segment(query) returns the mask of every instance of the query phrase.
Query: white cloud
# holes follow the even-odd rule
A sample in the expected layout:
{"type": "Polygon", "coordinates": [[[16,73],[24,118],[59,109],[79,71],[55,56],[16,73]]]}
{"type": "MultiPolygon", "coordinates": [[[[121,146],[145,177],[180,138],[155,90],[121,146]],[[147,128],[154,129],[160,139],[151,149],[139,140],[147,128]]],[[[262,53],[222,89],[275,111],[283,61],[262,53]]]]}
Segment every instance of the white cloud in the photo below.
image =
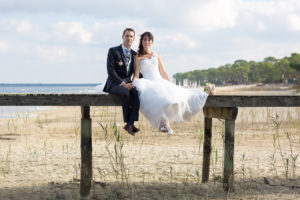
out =
{"type": "Polygon", "coordinates": [[[57,61],[62,61],[66,60],[67,56],[67,50],[63,47],[54,46],[48,47],[50,46],[44,46],[40,45],[36,47],[36,51],[41,58],[43,59],[57,61]]]}
{"type": "Polygon", "coordinates": [[[106,54],[96,53],[94,56],[95,60],[98,61],[103,62],[103,64],[106,60],[106,54]]]}
{"type": "Polygon", "coordinates": [[[10,20],[1,20],[0,23],[0,28],[4,30],[13,30],[19,33],[28,33],[32,31],[34,27],[33,26],[31,22],[27,20],[19,20],[14,19],[10,20]]]}
{"type": "Polygon", "coordinates": [[[275,14],[278,13],[279,9],[278,3],[274,2],[255,1],[240,1],[241,6],[246,10],[253,13],[258,13],[263,15],[270,16],[275,14]]]}
{"type": "Polygon", "coordinates": [[[225,1],[221,0],[213,0],[208,2],[197,4],[199,5],[194,6],[189,10],[186,11],[187,16],[186,14],[185,21],[191,26],[196,26],[203,30],[216,30],[220,29],[231,28],[235,26],[238,17],[238,13],[235,7],[235,0],[229,0],[225,1]]]}
{"type": "Polygon", "coordinates": [[[15,28],[17,32],[22,33],[27,33],[31,31],[33,27],[31,23],[29,21],[23,20],[20,21],[16,20],[12,20],[10,23],[11,27],[15,28]]]}
{"type": "Polygon", "coordinates": [[[7,42],[5,41],[1,41],[0,39],[0,53],[6,53],[11,49],[11,45],[7,42]]]}
{"type": "Polygon", "coordinates": [[[289,13],[298,11],[299,13],[300,3],[298,0],[281,0],[265,1],[261,1],[255,0],[257,1],[252,1],[238,0],[239,3],[243,10],[265,16],[272,16],[281,15],[285,13],[289,13]]]}
{"type": "Polygon", "coordinates": [[[226,52],[227,57],[231,59],[231,63],[235,60],[240,59],[260,61],[264,58],[268,56],[273,56],[277,58],[281,58],[285,56],[289,56],[291,52],[299,52],[300,50],[300,42],[288,43],[283,43],[279,40],[275,42],[265,41],[266,40],[261,40],[257,38],[246,36],[242,36],[234,38],[229,42],[231,42],[231,46],[235,47],[229,51],[226,52]]]}
{"type": "Polygon", "coordinates": [[[266,27],[264,23],[265,22],[260,21],[257,23],[257,26],[258,30],[264,31],[268,29],[266,27]]]}
{"type": "Polygon", "coordinates": [[[89,31],[84,28],[84,24],[80,22],[60,22],[55,24],[54,23],[53,28],[55,33],[60,39],[64,41],[70,39],[70,37],[74,37],[79,40],[80,43],[85,44],[92,43],[92,41],[93,33],[89,31]]]}
{"type": "MultiPolygon", "coordinates": [[[[15,0],[10,1],[0,0],[0,48],[1,66],[27,66],[40,69],[41,65],[45,71],[56,71],[51,67],[55,66],[65,73],[74,72],[74,76],[64,77],[66,82],[79,82],[74,77],[80,76],[79,71],[83,68],[89,67],[94,69],[86,79],[79,79],[83,82],[95,82],[100,79],[106,80],[106,60],[107,52],[110,47],[118,45],[122,42],[121,35],[124,28],[133,27],[136,31],[136,39],[132,49],[137,49],[140,34],[146,31],[151,31],[154,36],[154,43],[153,50],[161,52],[169,74],[205,67],[215,67],[239,59],[254,59],[259,60],[267,56],[286,56],[290,53],[300,51],[297,33],[300,29],[300,0],[212,0],[208,1],[202,0],[188,0],[183,3],[179,0],[156,0],[151,2],[140,0],[125,1],[121,0],[110,1],[89,0],[85,1],[79,0],[72,1],[46,0],[42,1],[32,0],[21,1],[15,0]]],[[[8,77],[1,73],[0,79],[13,81],[14,77],[8,77]]],[[[32,80],[36,80],[38,72],[33,71],[32,75],[32,80]]],[[[47,82],[56,82],[55,76],[49,77],[47,82]]],[[[2,71],[12,69],[8,67],[2,71]]],[[[45,74],[43,78],[49,75],[45,74]]]]}
{"type": "Polygon", "coordinates": [[[287,17],[288,23],[290,30],[295,31],[300,31],[300,16],[295,14],[292,14],[287,17]]]}
{"type": "Polygon", "coordinates": [[[164,47],[164,46],[171,49],[173,48],[184,49],[191,49],[195,48],[198,44],[197,42],[187,35],[182,33],[174,33],[170,35],[164,35],[160,36],[160,38],[158,42],[159,43],[158,46],[164,47]]]}
{"type": "MultiPolygon", "coordinates": [[[[115,31],[119,30],[124,31],[122,30],[128,27],[134,28],[136,32],[142,31],[143,30],[144,32],[147,27],[145,20],[141,19],[133,19],[135,20],[130,19],[126,20],[122,19],[118,20],[109,20],[111,21],[104,20],[95,22],[92,26],[92,30],[96,32],[102,31],[100,32],[109,31],[115,31]]],[[[123,34],[121,33],[123,32],[119,33],[117,34],[123,34]]]]}
{"type": "Polygon", "coordinates": [[[0,40],[0,53],[6,53],[7,55],[11,55],[14,57],[12,58],[17,58],[19,56],[24,56],[32,54],[33,52],[31,46],[33,45],[28,44],[25,42],[6,40],[0,40]]]}
{"type": "Polygon", "coordinates": [[[146,31],[150,31],[155,32],[156,28],[149,26],[147,26],[145,20],[138,19],[132,20],[130,19],[126,20],[120,19],[122,20],[113,20],[109,21],[103,20],[95,22],[90,28],[93,33],[93,42],[102,46],[102,47],[107,46],[105,47],[121,44],[122,40],[122,33],[124,29],[128,27],[133,28],[134,28],[136,35],[135,41],[133,45],[133,49],[136,49],[138,46],[139,38],[140,34],[141,34],[146,31]]]}

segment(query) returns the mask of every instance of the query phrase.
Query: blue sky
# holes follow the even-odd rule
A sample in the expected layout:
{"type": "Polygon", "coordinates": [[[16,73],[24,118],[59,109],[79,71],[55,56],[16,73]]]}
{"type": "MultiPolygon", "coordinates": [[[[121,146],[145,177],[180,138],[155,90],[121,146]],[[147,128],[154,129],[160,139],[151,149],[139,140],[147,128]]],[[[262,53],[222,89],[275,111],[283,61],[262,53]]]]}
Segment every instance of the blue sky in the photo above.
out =
{"type": "Polygon", "coordinates": [[[177,72],[183,72],[198,69],[205,69],[233,62],[238,59],[242,59],[259,61],[268,56],[282,57],[288,56],[293,52],[300,52],[300,0],[228,0],[224,1],[220,0],[187,0],[183,2],[179,0],[155,0],[151,1],[137,0],[124,1],[120,0],[85,0],[45,0],[41,1],[33,0],[0,0],[0,83],[97,83],[104,82],[107,76],[106,67],[106,56],[109,48],[121,44],[121,35],[124,28],[131,27],[136,30],[136,39],[132,49],[137,50],[139,35],[146,31],[151,31],[154,36],[153,50],[161,53],[166,69],[171,76],[177,72]]]}

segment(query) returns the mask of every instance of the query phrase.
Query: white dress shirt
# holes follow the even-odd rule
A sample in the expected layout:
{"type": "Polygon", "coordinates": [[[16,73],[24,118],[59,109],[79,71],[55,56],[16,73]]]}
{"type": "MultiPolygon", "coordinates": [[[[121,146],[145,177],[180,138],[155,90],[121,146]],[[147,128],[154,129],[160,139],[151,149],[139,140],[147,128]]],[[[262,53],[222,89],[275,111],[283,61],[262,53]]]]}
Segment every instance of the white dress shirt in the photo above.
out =
{"type": "MultiPolygon", "coordinates": [[[[122,43],[121,47],[122,46],[123,53],[125,57],[126,57],[126,48],[127,50],[128,51],[131,53],[131,48],[128,49],[128,47],[127,49],[122,43]]],[[[128,69],[129,71],[129,67],[132,59],[131,58],[128,64],[128,69]]],[[[120,86],[124,83],[126,82],[123,81],[120,85],[120,86]]],[[[125,59],[126,59],[126,58],[125,58],[125,59]]]]}

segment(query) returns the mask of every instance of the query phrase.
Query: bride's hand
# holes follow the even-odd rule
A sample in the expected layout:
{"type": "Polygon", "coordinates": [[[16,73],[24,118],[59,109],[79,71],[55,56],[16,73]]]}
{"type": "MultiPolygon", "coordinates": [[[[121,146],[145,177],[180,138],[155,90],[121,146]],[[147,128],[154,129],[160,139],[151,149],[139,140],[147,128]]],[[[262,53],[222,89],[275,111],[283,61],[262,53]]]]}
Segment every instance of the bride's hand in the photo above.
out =
{"type": "Polygon", "coordinates": [[[132,83],[127,83],[125,87],[129,90],[130,90],[134,87],[132,83]]]}
{"type": "Polygon", "coordinates": [[[120,86],[122,86],[129,90],[130,90],[134,87],[132,83],[125,83],[120,86]]]}

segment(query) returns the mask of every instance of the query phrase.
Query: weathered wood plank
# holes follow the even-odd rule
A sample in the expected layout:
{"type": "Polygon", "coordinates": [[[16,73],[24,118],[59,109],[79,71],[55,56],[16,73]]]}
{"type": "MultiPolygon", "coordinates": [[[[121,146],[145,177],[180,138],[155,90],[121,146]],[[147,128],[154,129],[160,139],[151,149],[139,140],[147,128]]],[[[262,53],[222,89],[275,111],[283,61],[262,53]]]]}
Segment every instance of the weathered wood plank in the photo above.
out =
{"type": "Polygon", "coordinates": [[[108,95],[86,94],[0,94],[0,105],[7,106],[115,106],[122,105],[121,100],[118,96],[112,95],[108,95]]]}
{"type": "Polygon", "coordinates": [[[211,147],[212,129],[212,118],[209,118],[205,117],[204,122],[204,139],[203,152],[203,156],[202,173],[202,183],[207,182],[209,179],[210,163],[211,151],[211,147]]]}
{"type": "Polygon", "coordinates": [[[300,105],[300,96],[238,96],[217,95],[213,96],[209,96],[205,105],[205,107],[299,107],[300,105]]]}
{"type": "Polygon", "coordinates": [[[80,181],[81,179],[80,186],[80,195],[83,199],[89,196],[92,182],[92,129],[90,115],[90,107],[88,106],[82,106],[81,109],[82,116],[81,123],[81,176],[80,181]]]}
{"type": "MultiPolygon", "coordinates": [[[[116,106],[121,105],[121,99],[114,95],[87,94],[0,94],[0,106],[39,106],[86,106],[84,105],[93,106],[116,106]]],[[[240,96],[218,95],[213,96],[209,96],[205,105],[205,107],[300,107],[300,96],[240,96]]]]}
{"type": "Polygon", "coordinates": [[[233,108],[221,107],[204,107],[203,110],[204,116],[210,118],[215,118],[227,120],[235,120],[237,116],[238,112],[238,108],[233,108]]]}

